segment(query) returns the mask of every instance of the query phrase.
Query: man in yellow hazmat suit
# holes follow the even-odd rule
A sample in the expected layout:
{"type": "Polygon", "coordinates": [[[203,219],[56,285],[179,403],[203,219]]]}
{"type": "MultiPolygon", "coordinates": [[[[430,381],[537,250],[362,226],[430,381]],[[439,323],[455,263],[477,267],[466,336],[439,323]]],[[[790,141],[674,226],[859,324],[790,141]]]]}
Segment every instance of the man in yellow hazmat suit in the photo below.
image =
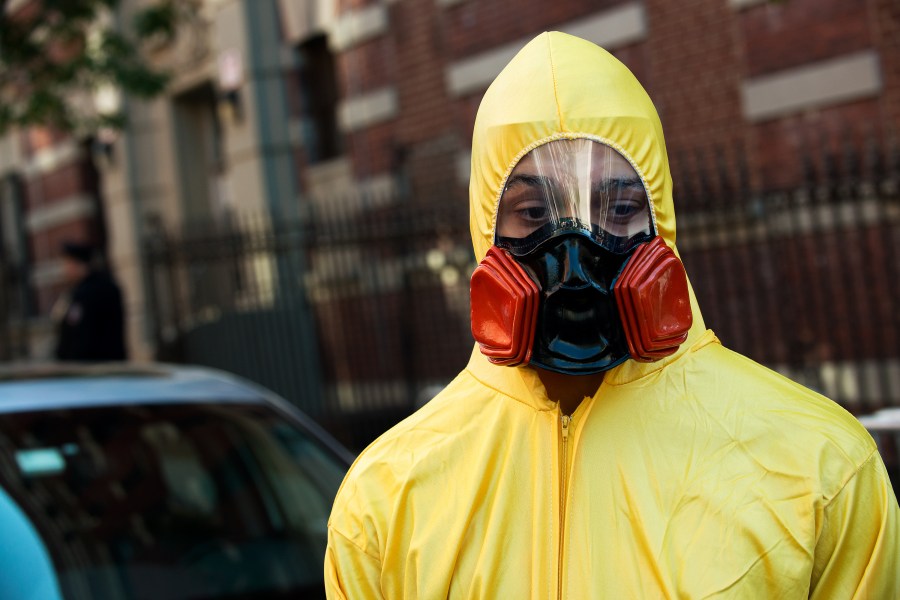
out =
{"type": "Polygon", "coordinates": [[[729,350],[706,328],[676,252],[672,187],[661,125],[652,103],[632,74],[611,55],[591,43],[560,33],[544,33],[524,47],[486,91],[475,122],[470,193],[472,238],[479,265],[472,277],[472,326],[477,345],[465,370],[425,407],[383,435],[357,458],[337,495],[330,520],[325,576],[329,598],[597,598],[900,599],[900,512],[875,444],[855,419],[836,404],[729,350]]]}

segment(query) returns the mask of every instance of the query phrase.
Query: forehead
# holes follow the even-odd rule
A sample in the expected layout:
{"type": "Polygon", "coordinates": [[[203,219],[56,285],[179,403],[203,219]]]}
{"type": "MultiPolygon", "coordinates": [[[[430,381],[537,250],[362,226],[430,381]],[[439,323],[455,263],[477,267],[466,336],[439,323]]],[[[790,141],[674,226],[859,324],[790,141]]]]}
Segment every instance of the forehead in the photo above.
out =
{"type": "Polygon", "coordinates": [[[612,147],[597,141],[582,139],[576,140],[554,140],[531,150],[517,163],[510,175],[538,174],[559,176],[581,172],[589,166],[593,179],[628,176],[637,176],[635,169],[628,160],[612,147]]]}

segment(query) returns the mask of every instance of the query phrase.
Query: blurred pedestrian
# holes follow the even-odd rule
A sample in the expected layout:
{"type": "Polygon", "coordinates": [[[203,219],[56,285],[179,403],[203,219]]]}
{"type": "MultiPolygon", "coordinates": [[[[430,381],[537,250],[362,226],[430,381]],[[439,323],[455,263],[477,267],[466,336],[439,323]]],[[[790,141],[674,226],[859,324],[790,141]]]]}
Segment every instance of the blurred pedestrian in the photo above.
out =
{"type": "Polygon", "coordinates": [[[63,246],[63,263],[64,277],[70,288],[61,298],[54,312],[58,314],[58,333],[55,357],[62,361],[120,361],[126,359],[124,335],[124,313],[121,291],[109,271],[101,265],[99,255],[93,245],[67,241],[63,246]]]}
{"type": "Polygon", "coordinates": [[[380,437],[359,456],[340,489],[331,514],[325,574],[329,598],[748,598],[900,598],[900,512],[877,448],[859,422],[837,404],[725,348],[705,325],[676,249],[673,190],[661,124],[648,95],[624,65],[596,45],[562,33],[544,33],[524,47],[488,88],[476,117],[472,149],[470,224],[478,266],[471,279],[472,327],[477,344],[466,369],[427,405],[380,437]]]}

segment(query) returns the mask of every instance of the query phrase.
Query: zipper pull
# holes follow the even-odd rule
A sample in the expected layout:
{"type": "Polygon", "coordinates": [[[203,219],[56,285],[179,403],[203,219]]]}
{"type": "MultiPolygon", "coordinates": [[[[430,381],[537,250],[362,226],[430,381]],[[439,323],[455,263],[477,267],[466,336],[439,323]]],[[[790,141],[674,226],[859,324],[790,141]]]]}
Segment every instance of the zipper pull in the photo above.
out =
{"type": "Polygon", "coordinates": [[[563,440],[567,440],[571,418],[569,415],[561,415],[561,420],[562,436],[563,440]]]}

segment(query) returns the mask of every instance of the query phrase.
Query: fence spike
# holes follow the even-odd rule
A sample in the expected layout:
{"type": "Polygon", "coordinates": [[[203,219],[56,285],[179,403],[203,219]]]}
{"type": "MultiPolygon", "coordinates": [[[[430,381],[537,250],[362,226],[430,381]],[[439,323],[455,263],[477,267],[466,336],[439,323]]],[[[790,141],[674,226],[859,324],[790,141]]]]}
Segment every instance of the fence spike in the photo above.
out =
{"type": "Polygon", "coordinates": [[[855,144],[849,141],[845,141],[842,145],[842,155],[841,160],[842,164],[841,173],[842,177],[847,183],[852,185],[858,182],[861,170],[860,157],[855,144]]]}
{"type": "Polygon", "coordinates": [[[887,178],[896,179],[900,176],[900,140],[899,142],[895,131],[891,130],[889,136],[887,156],[886,173],[887,178]]]}
{"type": "Polygon", "coordinates": [[[695,175],[696,189],[699,194],[699,207],[707,210],[713,206],[713,199],[712,201],[713,191],[709,179],[702,151],[700,148],[695,148],[691,154],[693,165],[693,170],[695,175]]]}
{"type": "Polygon", "coordinates": [[[735,140],[733,146],[733,151],[735,155],[736,171],[737,180],[736,185],[737,189],[741,190],[746,195],[751,195],[751,187],[749,171],[749,167],[746,154],[743,147],[742,140],[735,140]]]}
{"type": "Polygon", "coordinates": [[[720,196],[724,199],[730,199],[734,194],[734,186],[732,180],[732,174],[728,164],[726,148],[723,146],[713,147],[715,165],[717,173],[717,177],[719,184],[720,196]]]}
{"type": "Polygon", "coordinates": [[[884,175],[884,168],[882,152],[880,150],[878,140],[873,129],[870,125],[866,131],[864,145],[863,172],[863,179],[873,183],[884,175]]]}

